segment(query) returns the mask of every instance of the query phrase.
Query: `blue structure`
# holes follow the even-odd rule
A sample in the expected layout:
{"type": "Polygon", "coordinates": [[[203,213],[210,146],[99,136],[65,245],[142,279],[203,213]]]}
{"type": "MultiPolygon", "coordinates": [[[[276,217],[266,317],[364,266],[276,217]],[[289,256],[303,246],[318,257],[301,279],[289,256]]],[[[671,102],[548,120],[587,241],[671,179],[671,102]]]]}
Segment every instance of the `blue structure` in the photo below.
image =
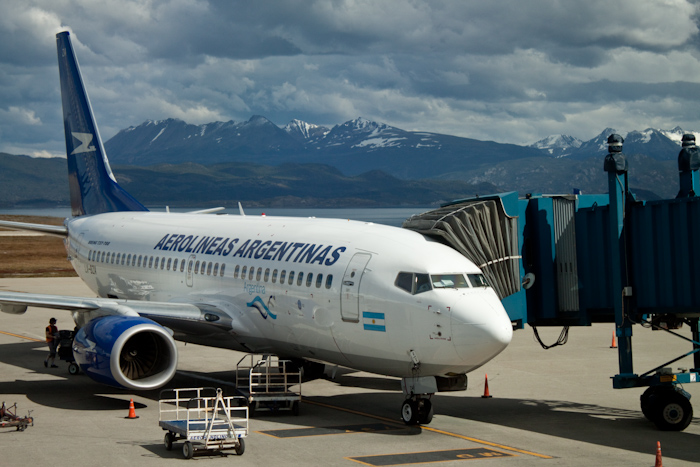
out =
{"type": "Polygon", "coordinates": [[[563,342],[570,326],[585,326],[601,322],[614,322],[619,354],[619,373],[613,377],[613,388],[649,387],[641,398],[642,412],[662,430],[684,430],[693,418],[690,397],[678,384],[700,382],[700,287],[700,243],[700,200],[698,196],[700,157],[692,135],[686,135],[678,158],[680,189],[677,199],[646,202],[636,200],[628,188],[627,161],[622,151],[623,139],[617,134],[608,138],[609,152],[603,164],[608,180],[608,195],[528,195],[520,199],[515,192],[460,200],[407,220],[404,227],[441,237],[479,265],[498,293],[516,328],[544,326],[564,326],[563,342]],[[641,374],[634,373],[632,354],[633,329],[635,324],[673,334],[691,343],[689,352],[641,374]],[[675,374],[667,366],[689,355],[694,355],[694,368],[675,374]],[[691,326],[693,338],[689,340],[673,331],[683,324],[691,326]],[[483,237],[503,236],[484,245],[483,237]],[[498,248],[500,244],[517,245],[510,250],[498,248]],[[505,280],[516,282],[516,286],[502,286],[505,280]]]}

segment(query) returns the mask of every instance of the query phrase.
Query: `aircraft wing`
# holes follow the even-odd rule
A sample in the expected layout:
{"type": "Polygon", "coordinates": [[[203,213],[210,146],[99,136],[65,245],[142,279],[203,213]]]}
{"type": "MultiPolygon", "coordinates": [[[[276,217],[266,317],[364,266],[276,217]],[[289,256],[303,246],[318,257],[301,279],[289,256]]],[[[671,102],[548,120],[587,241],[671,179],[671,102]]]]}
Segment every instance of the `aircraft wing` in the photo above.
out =
{"type": "Polygon", "coordinates": [[[7,292],[1,291],[0,296],[0,311],[12,314],[24,314],[28,306],[71,311],[77,324],[81,326],[91,319],[104,316],[139,316],[148,318],[170,329],[178,335],[204,335],[223,331],[228,333],[232,331],[246,335],[248,329],[241,323],[233,318],[216,303],[188,303],[139,301],[104,298],[77,297],[31,293],[7,292]]]}
{"type": "Polygon", "coordinates": [[[0,220],[0,227],[16,230],[30,231],[60,237],[67,237],[68,231],[65,226],[59,226],[42,224],[26,223],[0,220]]]}

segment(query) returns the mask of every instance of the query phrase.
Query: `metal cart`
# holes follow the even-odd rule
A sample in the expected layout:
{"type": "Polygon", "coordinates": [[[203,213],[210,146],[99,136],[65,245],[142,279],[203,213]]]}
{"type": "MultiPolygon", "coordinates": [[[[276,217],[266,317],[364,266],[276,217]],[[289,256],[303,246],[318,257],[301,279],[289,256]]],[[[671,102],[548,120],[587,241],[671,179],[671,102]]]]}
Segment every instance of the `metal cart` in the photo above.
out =
{"type": "Polygon", "coordinates": [[[291,410],[294,415],[299,415],[301,396],[301,370],[289,360],[280,360],[278,356],[270,354],[247,354],[237,363],[236,380],[236,389],[246,398],[251,416],[257,410],[291,410]],[[292,386],[298,386],[298,391],[293,391],[292,386]]]}
{"type": "Polygon", "coordinates": [[[159,426],[167,432],[164,437],[165,449],[172,450],[174,441],[185,440],[182,449],[183,456],[187,459],[191,459],[195,451],[220,451],[233,448],[237,455],[243,455],[245,448],[244,438],[249,434],[248,419],[248,409],[243,398],[239,396],[223,396],[221,388],[185,388],[162,390],[159,400],[159,426]]]}
{"type": "Polygon", "coordinates": [[[68,370],[71,375],[77,375],[80,371],[79,365],[75,361],[72,348],[75,332],[68,330],[58,330],[58,346],[57,351],[59,359],[69,363],[68,370]]]}
{"type": "Polygon", "coordinates": [[[16,416],[17,410],[17,405],[16,403],[9,407],[7,407],[4,401],[0,407],[0,428],[11,427],[16,427],[16,431],[24,431],[29,426],[33,426],[33,418],[30,416],[32,411],[29,411],[27,416],[23,417],[16,416]]]}

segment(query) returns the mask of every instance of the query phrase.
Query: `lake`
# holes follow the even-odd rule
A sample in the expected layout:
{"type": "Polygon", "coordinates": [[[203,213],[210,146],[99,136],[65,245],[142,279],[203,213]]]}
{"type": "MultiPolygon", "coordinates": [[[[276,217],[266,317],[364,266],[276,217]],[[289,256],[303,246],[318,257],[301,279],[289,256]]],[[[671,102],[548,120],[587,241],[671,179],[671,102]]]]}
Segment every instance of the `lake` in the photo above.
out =
{"type": "MultiPolygon", "coordinates": [[[[263,215],[272,216],[309,217],[326,218],[337,218],[363,221],[400,227],[404,221],[412,215],[421,213],[436,208],[426,207],[402,208],[344,208],[340,209],[318,208],[305,208],[301,209],[289,208],[248,208],[242,206],[246,215],[263,215]]],[[[62,208],[30,208],[0,209],[0,214],[11,215],[26,215],[60,217],[70,217],[71,213],[69,206],[62,208]]],[[[171,212],[184,212],[198,210],[195,208],[181,209],[171,208],[171,212]]],[[[223,213],[238,214],[238,207],[224,210],[223,213]]],[[[165,207],[152,207],[151,211],[165,211],[165,207]]]]}

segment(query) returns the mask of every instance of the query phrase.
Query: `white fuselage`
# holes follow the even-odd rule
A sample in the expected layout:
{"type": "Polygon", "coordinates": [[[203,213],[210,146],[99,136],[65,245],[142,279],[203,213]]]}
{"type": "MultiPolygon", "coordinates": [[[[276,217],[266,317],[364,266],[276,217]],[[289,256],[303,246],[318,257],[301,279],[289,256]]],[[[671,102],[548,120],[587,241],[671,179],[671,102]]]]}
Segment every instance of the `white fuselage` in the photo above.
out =
{"type": "Polygon", "coordinates": [[[100,297],[203,305],[228,316],[212,327],[193,322],[191,331],[185,318],[180,322],[151,318],[172,329],[176,339],[244,351],[274,353],[283,357],[316,360],[397,377],[454,375],[468,372],[486,363],[506,347],[512,336],[511,322],[491,287],[436,288],[415,295],[397,286],[397,273],[442,274],[447,273],[480,274],[478,267],[454,250],[409,230],[356,221],[307,218],[202,215],[142,212],[121,212],[79,217],[66,221],[69,231],[68,252],[76,272],[100,297]]]}

